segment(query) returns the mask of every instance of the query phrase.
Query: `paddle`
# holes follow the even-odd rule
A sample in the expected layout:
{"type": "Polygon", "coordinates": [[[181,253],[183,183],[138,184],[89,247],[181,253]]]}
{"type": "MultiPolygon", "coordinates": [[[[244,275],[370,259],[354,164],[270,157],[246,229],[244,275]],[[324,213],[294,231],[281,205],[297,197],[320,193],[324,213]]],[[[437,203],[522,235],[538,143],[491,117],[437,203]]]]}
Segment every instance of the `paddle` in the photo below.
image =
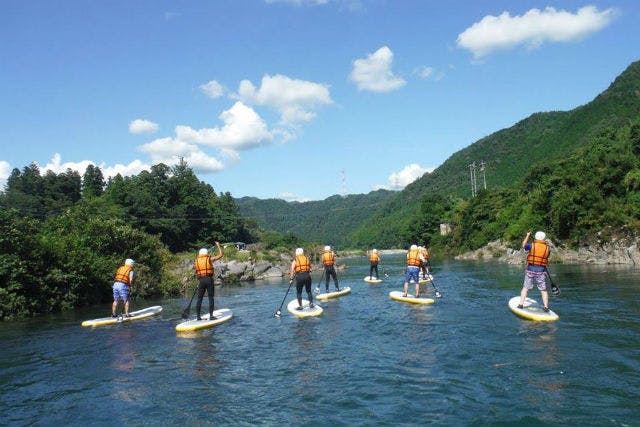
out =
{"type": "Polygon", "coordinates": [[[385,268],[384,267],[380,267],[382,268],[382,272],[384,276],[384,277],[388,278],[389,276],[386,272],[385,268]]]}
{"type": "Polygon", "coordinates": [[[294,278],[291,279],[289,283],[290,283],[286,293],[279,308],[278,309],[275,313],[274,316],[279,318],[280,316],[281,318],[281,309],[288,294],[292,285],[295,275],[294,278]]]}
{"type": "Polygon", "coordinates": [[[435,291],[435,295],[437,298],[441,298],[442,296],[438,289],[437,288],[435,284],[435,282],[433,278],[433,274],[432,276],[431,274],[429,280],[435,291]]]}
{"type": "Polygon", "coordinates": [[[552,278],[548,270],[548,269],[545,268],[545,271],[551,283],[551,290],[553,295],[555,296],[559,296],[560,294],[560,290],[558,286],[554,283],[552,278]]]}
{"type": "Polygon", "coordinates": [[[319,280],[318,284],[314,290],[314,291],[317,295],[320,291],[319,287],[326,272],[326,271],[323,266],[323,272],[319,280]]]}
{"type": "Polygon", "coordinates": [[[196,286],[196,288],[190,300],[188,305],[182,313],[181,317],[184,319],[185,319],[189,318],[190,312],[190,308],[193,300],[197,292],[198,288],[198,286],[196,286]]]}

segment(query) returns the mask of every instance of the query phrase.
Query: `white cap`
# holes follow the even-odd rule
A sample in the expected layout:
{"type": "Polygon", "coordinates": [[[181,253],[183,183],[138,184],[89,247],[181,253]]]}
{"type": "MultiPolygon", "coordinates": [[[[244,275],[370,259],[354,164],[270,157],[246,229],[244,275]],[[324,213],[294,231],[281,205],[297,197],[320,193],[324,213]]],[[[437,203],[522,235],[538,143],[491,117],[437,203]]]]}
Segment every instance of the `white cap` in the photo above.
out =
{"type": "Polygon", "coordinates": [[[132,266],[135,264],[134,260],[130,259],[126,259],[125,261],[125,265],[132,266]]]}
{"type": "Polygon", "coordinates": [[[373,249],[372,251],[373,253],[377,253],[377,249],[373,249]]]}
{"type": "Polygon", "coordinates": [[[302,255],[304,253],[303,248],[298,248],[295,250],[295,254],[298,255],[302,255]]]}
{"type": "Polygon", "coordinates": [[[208,254],[208,250],[206,248],[202,248],[200,249],[198,254],[201,255],[206,255],[208,254]]]}
{"type": "Polygon", "coordinates": [[[330,251],[331,249],[332,248],[328,245],[324,247],[325,252],[326,251],[330,251]]]}
{"type": "Polygon", "coordinates": [[[410,250],[416,250],[418,249],[417,245],[413,244],[412,246],[411,244],[410,250]]]}
{"type": "Polygon", "coordinates": [[[546,236],[546,234],[542,231],[537,231],[535,234],[534,238],[537,240],[545,240],[546,236]]]}

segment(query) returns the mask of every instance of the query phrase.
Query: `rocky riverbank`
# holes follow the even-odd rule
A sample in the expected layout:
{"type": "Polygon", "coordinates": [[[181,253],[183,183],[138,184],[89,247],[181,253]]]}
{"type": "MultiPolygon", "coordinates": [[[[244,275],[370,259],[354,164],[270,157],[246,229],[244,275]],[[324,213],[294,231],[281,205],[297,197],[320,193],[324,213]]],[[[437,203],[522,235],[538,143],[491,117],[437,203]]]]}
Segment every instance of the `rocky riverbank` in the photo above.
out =
{"type": "MultiPolygon", "coordinates": [[[[640,265],[640,242],[638,237],[615,238],[606,241],[598,239],[594,242],[588,244],[586,243],[577,248],[565,248],[554,245],[553,241],[548,241],[551,249],[550,263],[577,264],[599,264],[603,265],[610,264],[640,265]]],[[[502,240],[497,240],[488,244],[480,249],[462,254],[454,258],[461,260],[487,260],[503,262],[510,264],[526,264],[526,253],[518,247],[514,248],[502,240]]]]}

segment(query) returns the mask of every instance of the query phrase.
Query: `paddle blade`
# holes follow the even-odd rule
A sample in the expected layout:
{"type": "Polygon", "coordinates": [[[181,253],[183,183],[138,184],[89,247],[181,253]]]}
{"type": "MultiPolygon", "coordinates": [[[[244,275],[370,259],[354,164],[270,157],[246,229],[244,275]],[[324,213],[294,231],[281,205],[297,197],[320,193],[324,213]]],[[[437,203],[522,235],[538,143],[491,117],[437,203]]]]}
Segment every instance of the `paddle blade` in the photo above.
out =
{"type": "Polygon", "coordinates": [[[185,309],[182,314],[182,316],[181,314],[182,319],[188,319],[189,317],[189,310],[185,309]]]}
{"type": "Polygon", "coordinates": [[[281,316],[281,311],[279,310],[278,309],[274,315],[276,317],[280,318],[281,316]]]}
{"type": "Polygon", "coordinates": [[[556,285],[552,285],[551,290],[552,288],[552,293],[554,296],[558,296],[560,295],[560,291],[558,287],[556,285]]]}
{"type": "Polygon", "coordinates": [[[441,298],[442,296],[440,292],[436,291],[435,295],[436,295],[437,298],[441,298]]]}

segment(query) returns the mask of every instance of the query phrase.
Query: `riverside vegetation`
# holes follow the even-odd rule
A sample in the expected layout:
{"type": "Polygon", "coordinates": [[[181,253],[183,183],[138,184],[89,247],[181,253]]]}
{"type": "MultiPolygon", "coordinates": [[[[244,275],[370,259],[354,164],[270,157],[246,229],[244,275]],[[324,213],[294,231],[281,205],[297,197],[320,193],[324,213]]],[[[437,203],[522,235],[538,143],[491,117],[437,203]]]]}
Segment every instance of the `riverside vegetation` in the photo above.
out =
{"type": "MultiPolygon", "coordinates": [[[[268,257],[300,245],[319,244],[343,245],[338,249],[407,247],[411,243],[423,243],[439,254],[454,255],[477,249],[499,239],[514,248],[528,229],[544,229],[557,246],[573,248],[625,238],[635,242],[640,231],[640,62],[634,62],[594,101],[567,112],[537,113],[507,129],[495,133],[454,154],[431,174],[426,174],[399,192],[378,192],[295,205],[299,228],[293,231],[290,221],[274,227],[273,216],[259,214],[266,204],[255,199],[236,200],[228,193],[217,194],[211,186],[198,180],[186,163],[171,167],[161,164],[132,177],[116,176],[105,183],[99,168],[90,165],[82,177],[75,171],[41,174],[36,164],[12,171],[0,200],[0,319],[14,318],[110,301],[113,271],[127,256],[137,260],[138,279],[132,291],[136,297],[176,295],[183,291],[184,283],[172,270],[199,247],[210,245],[212,241],[258,243],[268,257]],[[488,190],[481,191],[477,197],[468,198],[468,163],[486,159],[488,190]],[[439,224],[450,223],[453,232],[443,237],[439,232],[439,224]],[[325,226],[338,216],[340,226],[325,226]],[[297,236],[305,236],[316,242],[305,242],[297,236]]],[[[283,213],[292,205],[278,204],[283,213]]]]}

